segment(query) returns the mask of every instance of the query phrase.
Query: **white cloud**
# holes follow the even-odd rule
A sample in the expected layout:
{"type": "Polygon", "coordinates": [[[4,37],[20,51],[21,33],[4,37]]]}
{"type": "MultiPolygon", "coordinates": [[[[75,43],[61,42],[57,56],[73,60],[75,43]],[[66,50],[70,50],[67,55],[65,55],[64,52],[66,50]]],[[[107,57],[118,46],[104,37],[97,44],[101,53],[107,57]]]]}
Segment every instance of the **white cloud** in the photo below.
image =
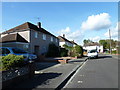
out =
{"type": "Polygon", "coordinates": [[[58,32],[59,35],[68,34],[71,32],[69,27],[66,27],[66,28],[59,31],[58,32]]]}
{"type": "Polygon", "coordinates": [[[88,17],[86,21],[83,22],[81,26],[81,30],[99,30],[109,28],[111,26],[110,15],[107,13],[100,13],[102,14],[93,15],[88,17]]]}
{"type": "Polygon", "coordinates": [[[84,36],[82,32],[79,30],[77,30],[73,32],[71,31],[70,27],[66,27],[66,28],[59,31],[58,32],[59,35],[63,36],[63,34],[65,34],[65,38],[66,38],[71,41],[73,40],[77,43],[79,44],[82,40],[84,36]]]}
{"type": "Polygon", "coordinates": [[[100,36],[95,36],[97,37],[90,37],[90,41],[91,40],[94,42],[99,42],[100,38],[101,40],[100,36]]]}
{"type": "MultiPolygon", "coordinates": [[[[120,25],[120,22],[118,22],[114,28],[113,26],[110,30],[111,37],[112,39],[116,39],[117,38],[118,40],[118,31],[120,31],[120,27],[118,30],[118,26],[120,25]]],[[[108,39],[109,37],[109,30],[103,35],[106,36],[108,39]]]]}

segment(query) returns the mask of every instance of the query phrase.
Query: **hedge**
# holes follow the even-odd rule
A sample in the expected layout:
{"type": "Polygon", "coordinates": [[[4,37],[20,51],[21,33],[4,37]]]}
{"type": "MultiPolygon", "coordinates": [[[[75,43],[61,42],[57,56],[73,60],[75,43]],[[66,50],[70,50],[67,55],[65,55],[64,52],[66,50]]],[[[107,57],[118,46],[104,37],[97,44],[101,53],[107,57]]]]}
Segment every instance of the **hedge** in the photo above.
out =
{"type": "Polygon", "coordinates": [[[24,57],[21,55],[20,56],[14,55],[9,55],[5,56],[2,56],[1,60],[0,64],[1,62],[1,66],[2,70],[7,70],[12,69],[17,67],[21,67],[25,65],[24,57]]]}

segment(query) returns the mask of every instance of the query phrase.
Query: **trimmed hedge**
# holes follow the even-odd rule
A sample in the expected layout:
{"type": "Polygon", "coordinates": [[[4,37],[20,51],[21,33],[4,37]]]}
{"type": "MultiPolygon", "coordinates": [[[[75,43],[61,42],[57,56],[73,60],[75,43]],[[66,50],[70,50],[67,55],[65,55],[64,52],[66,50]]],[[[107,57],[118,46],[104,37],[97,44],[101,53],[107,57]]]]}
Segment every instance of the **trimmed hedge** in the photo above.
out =
{"type": "Polygon", "coordinates": [[[57,47],[54,43],[50,43],[48,49],[47,55],[45,56],[50,57],[58,57],[59,55],[59,47],[57,47]]]}
{"type": "Polygon", "coordinates": [[[12,69],[17,67],[21,67],[25,65],[24,57],[21,55],[20,56],[14,55],[9,55],[5,56],[2,56],[1,60],[1,64],[2,70],[7,70],[12,69]]]}
{"type": "Polygon", "coordinates": [[[63,57],[69,56],[68,55],[68,50],[67,50],[64,48],[60,48],[60,56],[63,57]]]}

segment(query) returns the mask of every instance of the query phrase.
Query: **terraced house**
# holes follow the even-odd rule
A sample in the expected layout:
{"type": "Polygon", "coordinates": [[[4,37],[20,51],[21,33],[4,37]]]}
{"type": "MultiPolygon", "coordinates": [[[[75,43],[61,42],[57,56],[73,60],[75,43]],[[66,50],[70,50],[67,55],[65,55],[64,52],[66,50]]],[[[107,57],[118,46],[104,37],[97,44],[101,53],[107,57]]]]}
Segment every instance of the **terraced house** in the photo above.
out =
{"type": "Polygon", "coordinates": [[[49,32],[43,28],[42,29],[41,24],[39,21],[37,25],[35,25],[29,22],[27,22],[23,24],[13,28],[2,33],[1,34],[1,41],[3,46],[12,47],[17,47],[22,48],[27,50],[31,53],[35,53],[37,55],[43,54],[47,52],[48,51],[48,47],[50,43],[54,43],[57,46],[59,46],[59,39],[54,35],[49,32]]]}

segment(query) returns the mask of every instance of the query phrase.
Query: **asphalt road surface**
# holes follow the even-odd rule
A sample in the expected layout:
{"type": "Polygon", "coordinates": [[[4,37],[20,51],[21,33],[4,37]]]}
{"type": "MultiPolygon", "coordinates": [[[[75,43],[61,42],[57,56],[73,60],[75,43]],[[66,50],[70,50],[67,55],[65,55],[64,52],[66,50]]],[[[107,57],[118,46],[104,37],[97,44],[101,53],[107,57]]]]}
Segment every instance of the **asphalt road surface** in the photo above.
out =
{"type": "Polygon", "coordinates": [[[87,60],[85,64],[76,72],[64,87],[65,88],[118,88],[118,59],[116,58],[111,57],[113,56],[107,55],[100,55],[98,59],[91,59],[87,60]]]}

